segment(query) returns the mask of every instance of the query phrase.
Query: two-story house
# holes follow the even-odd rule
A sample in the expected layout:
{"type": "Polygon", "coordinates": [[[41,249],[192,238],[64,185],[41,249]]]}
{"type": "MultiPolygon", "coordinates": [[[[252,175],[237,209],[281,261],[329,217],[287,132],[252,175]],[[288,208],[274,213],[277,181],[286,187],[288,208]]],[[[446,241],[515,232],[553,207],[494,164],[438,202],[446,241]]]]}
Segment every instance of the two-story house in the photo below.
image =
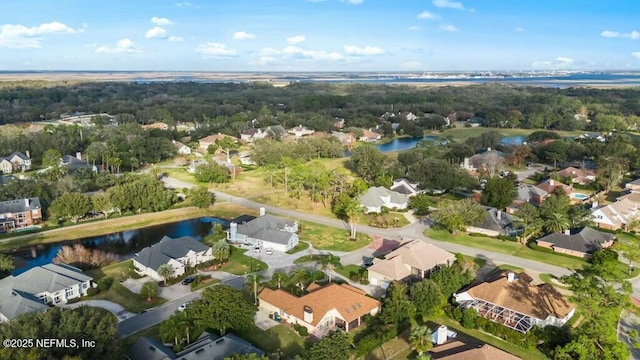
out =
{"type": "Polygon", "coordinates": [[[283,219],[270,215],[264,214],[264,208],[261,208],[261,216],[247,222],[241,223],[231,222],[227,235],[227,239],[232,242],[237,243],[264,248],[272,248],[273,250],[285,252],[293,248],[298,245],[299,239],[297,234],[298,226],[298,222],[283,219]]]}
{"type": "Polygon", "coordinates": [[[0,168],[2,172],[6,174],[11,173],[17,171],[27,171],[31,169],[31,161],[28,150],[26,155],[21,152],[15,152],[8,156],[0,160],[0,168]]]}
{"type": "Polygon", "coordinates": [[[186,236],[174,239],[165,235],[158,243],[143,249],[132,258],[135,271],[139,274],[148,276],[159,281],[165,279],[157,273],[159,267],[166,264],[172,267],[173,271],[172,277],[183,275],[188,267],[192,267],[199,264],[213,259],[212,248],[191,237],[186,236]]]}
{"type": "Polygon", "coordinates": [[[42,211],[39,198],[35,197],[36,198],[29,198],[5,201],[0,202],[0,232],[9,232],[21,228],[40,225],[42,222],[42,211]]]}

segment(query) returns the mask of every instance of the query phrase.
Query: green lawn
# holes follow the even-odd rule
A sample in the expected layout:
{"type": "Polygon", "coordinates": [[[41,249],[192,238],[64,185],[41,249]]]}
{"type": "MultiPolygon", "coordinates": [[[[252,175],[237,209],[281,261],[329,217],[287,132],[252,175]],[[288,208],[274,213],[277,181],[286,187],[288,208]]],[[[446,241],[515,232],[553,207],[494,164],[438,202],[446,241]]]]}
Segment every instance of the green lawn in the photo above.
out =
{"type": "Polygon", "coordinates": [[[244,254],[247,250],[231,246],[231,253],[228,262],[220,267],[219,270],[227,272],[238,275],[242,275],[253,272],[266,270],[269,266],[267,264],[261,261],[248,256],[244,254]]]}
{"type": "Polygon", "coordinates": [[[363,277],[363,278],[367,279],[367,273],[366,269],[361,266],[353,264],[347,264],[349,265],[344,265],[335,269],[336,272],[344,277],[348,279],[350,278],[350,274],[353,273],[359,274],[361,272],[360,271],[364,270],[363,277]]]}
{"type": "MultiPolygon", "coordinates": [[[[208,276],[210,277],[206,278],[201,278],[200,282],[196,285],[195,286],[191,286],[191,292],[196,291],[209,286],[219,283],[220,281],[219,279],[211,278],[209,274],[208,276]]],[[[194,283],[190,284],[193,285],[193,284],[194,283]]]]}
{"type": "Polygon", "coordinates": [[[319,262],[323,260],[325,258],[329,256],[330,255],[324,254],[311,254],[313,255],[308,255],[302,256],[298,258],[293,261],[294,264],[300,264],[308,262],[319,262]]]}
{"type": "Polygon", "coordinates": [[[299,221],[299,232],[300,238],[312,244],[315,249],[322,250],[326,250],[343,251],[347,252],[356,250],[368,245],[371,243],[371,239],[369,235],[358,233],[356,239],[354,240],[349,239],[349,232],[345,229],[340,229],[305,221],[299,221]]]}
{"type": "Polygon", "coordinates": [[[473,329],[468,329],[463,327],[453,320],[443,316],[433,320],[433,322],[445,325],[449,328],[459,333],[462,333],[510,353],[520,357],[525,360],[546,360],[547,358],[544,354],[537,349],[524,349],[517,346],[516,345],[479,330],[473,329]]]}
{"type": "Polygon", "coordinates": [[[358,224],[367,225],[375,227],[386,228],[398,228],[406,226],[410,224],[406,218],[403,213],[395,212],[391,212],[384,214],[365,214],[361,216],[358,220],[358,224]]]}
{"type": "MultiPolygon", "coordinates": [[[[484,133],[494,130],[499,132],[503,136],[517,136],[522,135],[526,136],[539,129],[512,129],[498,128],[476,127],[469,128],[463,127],[457,127],[452,129],[448,129],[444,131],[436,131],[428,132],[427,134],[442,136],[452,136],[454,140],[462,142],[471,137],[477,137],[484,133]]],[[[554,131],[563,137],[572,136],[576,136],[584,133],[580,131],[554,131]]]]}
{"type": "Polygon", "coordinates": [[[309,248],[310,244],[308,242],[300,241],[299,241],[298,245],[286,252],[288,254],[294,254],[305,250],[309,248]]]}
{"type": "Polygon", "coordinates": [[[304,341],[305,339],[301,337],[290,328],[281,324],[264,331],[255,326],[245,330],[239,331],[233,331],[238,335],[254,344],[254,345],[268,353],[280,351],[285,354],[285,358],[293,358],[297,355],[302,355],[305,347],[304,341]]]}
{"type": "Polygon", "coordinates": [[[90,300],[106,300],[114,302],[121,305],[127,310],[134,313],[139,313],[143,311],[160,305],[167,302],[167,300],[162,298],[156,298],[150,302],[148,302],[140,295],[132,292],[117,281],[115,281],[109,290],[100,292],[94,296],[87,298],[90,300]]]}
{"type": "Polygon", "coordinates": [[[132,260],[126,260],[124,261],[115,263],[99,268],[86,270],[85,273],[89,276],[93,277],[94,281],[96,281],[104,277],[113,277],[116,283],[121,280],[125,280],[130,277],[135,278],[141,278],[137,273],[135,273],[132,260]]]}
{"type": "Polygon", "coordinates": [[[555,254],[546,253],[533,250],[516,242],[502,240],[481,236],[471,236],[465,233],[452,234],[445,230],[437,229],[430,229],[425,232],[425,236],[438,240],[450,242],[515,256],[536,261],[571,269],[579,269],[586,263],[583,259],[577,258],[572,258],[555,254]]]}

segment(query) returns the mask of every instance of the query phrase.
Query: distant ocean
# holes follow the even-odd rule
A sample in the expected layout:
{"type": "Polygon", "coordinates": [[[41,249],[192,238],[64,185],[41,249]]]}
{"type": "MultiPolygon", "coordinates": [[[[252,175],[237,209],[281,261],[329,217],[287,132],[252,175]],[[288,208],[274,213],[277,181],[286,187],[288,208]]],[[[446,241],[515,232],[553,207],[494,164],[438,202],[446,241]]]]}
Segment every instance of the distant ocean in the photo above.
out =
{"type": "Polygon", "coordinates": [[[488,72],[451,72],[405,73],[373,72],[366,73],[336,72],[322,72],[318,73],[306,72],[289,73],[267,72],[204,72],[140,71],[0,71],[0,75],[21,75],[26,78],[42,76],[67,77],[72,78],[81,74],[85,80],[94,77],[100,80],[140,83],[243,83],[259,81],[286,82],[345,83],[388,84],[461,84],[495,83],[537,86],[555,88],[582,87],[586,86],[599,87],[630,86],[640,86],[640,71],[615,71],[608,72],[586,71],[573,71],[488,72]]]}

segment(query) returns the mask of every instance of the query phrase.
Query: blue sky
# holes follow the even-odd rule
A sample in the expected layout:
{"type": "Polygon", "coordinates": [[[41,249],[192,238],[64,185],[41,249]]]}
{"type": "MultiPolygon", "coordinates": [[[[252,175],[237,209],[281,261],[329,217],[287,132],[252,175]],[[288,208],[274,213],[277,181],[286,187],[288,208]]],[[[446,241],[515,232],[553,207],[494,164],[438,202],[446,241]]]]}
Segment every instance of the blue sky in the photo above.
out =
{"type": "Polygon", "coordinates": [[[420,71],[571,69],[640,69],[640,1],[562,0],[221,0],[116,0],[108,1],[82,0],[3,0],[0,15],[0,70],[161,70],[200,71],[420,71]]]}

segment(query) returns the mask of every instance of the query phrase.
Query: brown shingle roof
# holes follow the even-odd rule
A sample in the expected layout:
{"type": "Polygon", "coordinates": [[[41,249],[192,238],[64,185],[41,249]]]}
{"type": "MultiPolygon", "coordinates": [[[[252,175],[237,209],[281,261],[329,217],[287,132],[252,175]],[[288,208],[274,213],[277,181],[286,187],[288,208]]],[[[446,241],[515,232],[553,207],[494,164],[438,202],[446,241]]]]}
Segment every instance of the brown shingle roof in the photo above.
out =
{"type": "Polygon", "coordinates": [[[543,320],[551,315],[559,319],[566,317],[574,307],[554,288],[547,284],[536,286],[531,284],[531,278],[525,273],[518,274],[516,280],[509,282],[507,276],[508,272],[504,271],[488,281],[482,283],[468,289],[467,292],[472,298],[484,300],[503,307],[543,320]]]}
{"type": "Polygon", "coordinates": [[[425,271],[431,269],[436,266],[446,264],[455,260],[454,255],[434,245],[418,240],[412,240],[405,243],[390,253],[385,256],[386,260],[377,261],[368,269],[386,276],[391,279],[400,280],[411,274],[411,267],[425,271]]]}
{"type": "Polygon", "coordinates": [[[465,344],[458,341],[435,347],[432,351],[432,355],[434,359],[443,360],[520,360],[520,358],[504,351],[487,344],[485,344],[472,348],[465,347],[465,344]],[[458,347],[461,347],[460,352],[451,353],[458,347]],[[446,353],[450,355],[438,356],[438,353],[446,353]]]}
{"type": "Polygon", "coordinates": [[[259,295],[259,300],[268,303],[301,320],[304,318],[303,310],[304,306],[310,307],[314,311],[314,316],[311,325],[316,326],[326,313],[333,309],[338,311],[345,321],[350,322],[364,315],[369,313],[373,310],[379,308],[380,302],[367,296],[360,290],[348,285],[330,284],[315,290],[301,297],[296,297],[281,289],[273,290],[266,287],[259,295]]]}

